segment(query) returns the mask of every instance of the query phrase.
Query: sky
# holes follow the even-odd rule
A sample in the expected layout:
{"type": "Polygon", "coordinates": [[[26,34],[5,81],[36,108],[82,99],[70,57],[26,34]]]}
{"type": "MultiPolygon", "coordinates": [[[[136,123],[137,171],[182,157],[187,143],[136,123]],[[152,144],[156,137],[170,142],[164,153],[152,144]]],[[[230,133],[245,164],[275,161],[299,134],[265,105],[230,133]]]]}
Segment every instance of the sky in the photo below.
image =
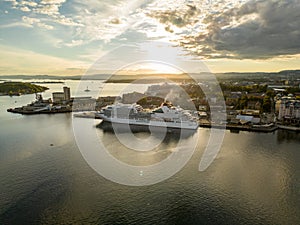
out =
{"type": "Polygon", "coordinates": [[[0,0],[0,75],[24,74],[29,75],[41,74],[56,75],[81,75],[87,73],[102,73],[116,71],[127,71],[170,73],[181,71],[192,73],[211,71],[215,73],[230,72],[267,72],[294,69],[300,69],[300,0],[153,0],[85,0],[0,0]]]}

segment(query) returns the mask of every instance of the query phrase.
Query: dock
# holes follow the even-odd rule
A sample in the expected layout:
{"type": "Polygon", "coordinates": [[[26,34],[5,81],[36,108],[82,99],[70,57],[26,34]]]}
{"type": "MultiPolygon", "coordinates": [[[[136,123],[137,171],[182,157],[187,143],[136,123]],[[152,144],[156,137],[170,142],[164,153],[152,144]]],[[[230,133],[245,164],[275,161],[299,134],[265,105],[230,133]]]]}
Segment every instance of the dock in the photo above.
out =
{"type": "Polygon", "coordinates": [[[300,132],[300,127],[291,126],[283,125],[278,125],[278,128],[281,129],[287,130],[300,132]]]}
{"type": "Polygon", "coordinates": [[[243,125],[227,124],[222,125],[206,123],[201,123],[200,121],[199,126],[199,127],[208,128],[225,129],[233,131],[242,131],[257,132],[261,132],[265,133],[277,131],[278,127],[277,125],[269,126],[264,126],[264,125],[253,127],[255,126],[247,125],[243,125]]]}

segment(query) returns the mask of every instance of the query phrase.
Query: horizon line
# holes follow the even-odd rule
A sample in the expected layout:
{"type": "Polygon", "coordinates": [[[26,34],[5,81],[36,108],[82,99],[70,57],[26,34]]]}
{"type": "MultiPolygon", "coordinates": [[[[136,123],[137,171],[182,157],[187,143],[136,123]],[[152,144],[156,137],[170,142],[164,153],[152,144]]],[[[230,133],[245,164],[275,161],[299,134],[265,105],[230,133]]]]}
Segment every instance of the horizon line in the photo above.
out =
{"type": "Polygon", "coordinates": [[[68,77],[85,76],[89,76],[106,75],[125,76],[130,76],[149,75],[175,75],[194,74],[208,73],[215,74],[230,74],[234,73],[245,74],[254,74],[261,73],[268,74],[285,72],[292,71],[297,72],[295,71],[300,71],[300,69],[284,69],[286,70],[272,71],[266,72],[266,71],[246,72],[233,71],[229,72],[217,72],[217,73],[206,71],[208,72],[204,72],[176,73],[148,73],[142,74],[144,73],[132,74],[126,74],[120,73],[116,74],[110,73],[105,73],[85,74],[64,75],[60,74],[0,74],[0,77],[9,76],[47,76],[64,77],[68,77]]]}

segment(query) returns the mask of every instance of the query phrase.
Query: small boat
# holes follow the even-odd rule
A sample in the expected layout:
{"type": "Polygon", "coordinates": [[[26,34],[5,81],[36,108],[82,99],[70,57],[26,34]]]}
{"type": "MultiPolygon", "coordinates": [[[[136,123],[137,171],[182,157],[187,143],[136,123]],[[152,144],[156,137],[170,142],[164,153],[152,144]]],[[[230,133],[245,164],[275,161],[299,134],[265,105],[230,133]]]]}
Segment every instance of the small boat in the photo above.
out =
{"type": "Polygon", "coordinates": [[[87,88],[83,91],[88,92],[90,92],[89,88],[88,90],[88,85],[87,88]]]}

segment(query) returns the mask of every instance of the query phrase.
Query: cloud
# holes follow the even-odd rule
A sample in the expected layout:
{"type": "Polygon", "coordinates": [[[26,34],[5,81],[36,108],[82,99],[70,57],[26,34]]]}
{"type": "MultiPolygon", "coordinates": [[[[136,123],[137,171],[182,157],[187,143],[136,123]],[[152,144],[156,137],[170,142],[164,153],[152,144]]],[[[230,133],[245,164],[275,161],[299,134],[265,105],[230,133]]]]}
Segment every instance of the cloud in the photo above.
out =
{"type": "Polygon", "coordinates": [[[41,0],[40,3],[41,4],[58,4],[59,5],[67,1],[65,0],[41,0]]]}
{"type": "Polygon", "coordinates": [[[58,15],[59,13],[59,9],[60,5],[58,4],[46,4],[44,5],[39,5],[39,7],[35,8],[35,12],[42,14],[49,15],[49,16],[58,15]]]}
{"type": "Polygon", "coordinates": [[[13,8],[17,9],[24,12],[32,12],[30,11],[34,12],[30,14],[31,18],[27,17],[23,17],[22,20],[28,24],[32,26],[35,22],[36,23],[38,27],[50,30],[54,29],[54,26],[40,22],[42,20],[47,21],[53,24],[57,23],[58,24],[66,26],[81,26],[83,25],[77,22],[76,22],[71,18],[69,18],[65,16],[60,13],[60,7],[67,1],[65,0],[42,0],[38,2],[30,1],[19,1],[19,2],[15,0],[7,0],[5,1],[10,2],[13,4],[13,8]]]}
{"type": "Polygon", "coordinates": [[[287,55],[294,55],[300,53],[300,25],[299,20],[300,2],[296,0],[283,1],[279,0],[268,1],[260,0],[250,0],[240,7],[226,10],[219,14],[209,14],[204,20],[207,25],[207,32],[194,35],[188,35],[181,41],[181,45],[192,53],[205,58],[226,58],[249,59],[264,59],[287,55]]]}
{"type": "Polygon", "coordinates": [[[71,43],[66,43],[65,46],[72,47],[78,46],[82,44],[83,42],[83,40],[72,40],[71,43]]]}
{"type": "Polygon", "coordinates": [[[36,18],[29,17],[25,16],[23,16],[22,19],[22,21],[26,23],[27,24],[32,25],[36,23],[39,23],[40,21],[40,19],[36,18]]]}
{"type": "Polygon", "coordinates": [[[121,24],[121,23],[120,19],[116,18],[112,18],[110,21],[111,24],[121,24]]]}
{"type": "Polygon", "coordinates": [[[33,11],[38,14],[42,14],[50,16],[56,16],[60,14],[59,12],[59,8],[67,1],[65,0],[42,0],[38,2],[32,1],[25,1],[27,0],[22,1],[10,0],[6,0],[7,2],[11,2],[14,8],[24,12],[28,12],[33,11]]]}
{"type": "MultiPolygon", "coordinates": [[[[72,7],[76,16],[76,20],[79,23],[75,29],[75,36],[73,37],[85,41],[82,43],[89,43],[95,41],[99,41],[107,43],[113,39],[119,36],[126,31],[130,25],[131,21],[122,11],[125,6],[124,2],[116,1],[111,1],[107,0],[99,1],[92,0],[87,2],[80,1],[76,1],[76,4],[72,5],[72,7]]],[[[129,9],[126,13],[130,13],[129,9]]]]}
{"type": "Polygon", "coordinates": [[[24,12],[28,12],[33,11],[36,13],[52,16],[54,15],[58,15],[60,6],[65,2],[67,1],[65,0],[42,0],[38,2],[32,1],[25,1],[27,0],[22,1],[10,0],[6,0],[7,2],[11,2],[11,3],[13,7],[11,8],[17,9],[24,12]]]}
{"type": "Polygon", "coordinates": [[[62,25],[69,26],[82,26],[84,25],[77,22],[76,23],[73,19],[65,17],[64,15],[60,15],[58,16],[52,21],[62,25]]]}
{"type": "Polygon", "coordinates": [[[47,30],[52,30],[55,28],[53,26],[45,24],[46,23],[40,23],[42,22],[38,23],[37,22],[37,26],[43,28],[47,30]]]}
{"type": "Polygon", "coordinates": [[[46,23],[41,22],[41,20],[37,18],[27,17],[28,16],[24,16],[23,15],[22,20],[25,24],[27,24],[31,27],[36,24],[37,26],[45,29],[50,30],[54,29],[54,27],[50,25],[44,24],[46,23]]]}
{"type": "MultiPolygon", "coordinates": [[[[77,45],[87,45],[96,41],[100,44],[107,43],[115,40],[123,34],[129,29],[137,24],[146,22],[145,16],[141,9],[156,0],[151,0],[146,2],[139,0],[127,0],[123,1],[117,0],[91,0],[87,1],[75,0],[44,0],[34,1],[26,0],[22,1],[8,0],[15,5],[12,7],[20,11],[31,11],[30,14],[24,15],[26,16],[40,20],[39,22],[32,23],[28,21],[25,22],[32,27],[36,27],[59,30],[64,29],[66,32],[58,34],[53,32],[52,35],[63,36],[65,41],[59,46],[73,46],[72,40],[83,40],[75,43],[77,45]]],[[[144,33],[145,31],[141,29],[141,26],[139,26],[138,32],[144,33]]],[[[154,33],[155,29],[150,31],[154,33]]]]}
{"type": "Polygon", "coordinates": [[[22,1],[18,4],[26,6],[30,6],[33,7],[39,5],[35,2],[29,1],[22,1]]]}
{"type": "Polygon", "coordinates": [[[173,10],[159,11],[155,11],[149,14],[149,16],[153,17],[158,19],[160,23],[165,24],[168,26],[173,25],[177,26],[178,27],[183,27],[192,24],[199,21],[195,18],[200,12],[200,11],[196,6],[187,4],[182,7],[184,8],[173,10]]]}
{"type": "MultiPolygon", "coordinates": [[[[116,0],[105,0],[101,1],[95,0],[91,0],[87,2],[74,0],[70,1],[62,0],[43,0],[35,2],[27,1],[20,1],[8,0],[11,2],[16,4],[15,8],[21,11],[27,12],[32,11],[30,17],[35,18],[41,21],[47,21],[48,24],[42,23],[37,24],[38,27],[49,29],[55,29],[53,28],[60,25],[69,27],[66,34],[71,36],[65,39],[83,40],[75,43],[77,45],[87,44],[94,41],[99,41],[108,42],[123,33],[130,24],[125,15],[130,14],[131,6],[135,4],[140,0],[132,1],[126,3],[116,0]],[[63,13],[59,10],[64,3],[65,7],[63,13]]],[[[65,46],[73,46],[74,43],[66,41],[67,42],[65,46]]],[[[30,21],[26,21],[30,25],[34,25],[30,21]]],[[[61,29],[59,26],[57,29],[61,29]]]]}
{"type": "Polygon", "coordinates": [[[20,7],[20,10],[24,12],[30,12],[32,10],[30,9],[26,6],[23,7],[20,7]]]}

